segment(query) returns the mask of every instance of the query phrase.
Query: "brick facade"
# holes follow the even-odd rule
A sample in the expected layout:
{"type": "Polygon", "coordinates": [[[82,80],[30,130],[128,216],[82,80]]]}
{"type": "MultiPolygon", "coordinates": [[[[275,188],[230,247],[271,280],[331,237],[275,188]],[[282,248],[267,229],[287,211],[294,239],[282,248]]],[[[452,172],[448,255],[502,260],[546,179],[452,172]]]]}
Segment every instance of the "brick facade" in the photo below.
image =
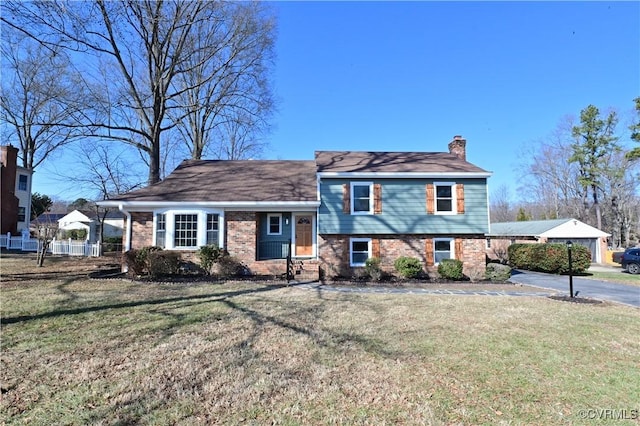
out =
{"type": "MultiPolygon", "coordinates": [[[[391,274],[396,274],[394,263],[396,259],[403,256],[416,258],[420,260],[429,276],[437,276],[437,267],[426,261],[426,241],[438,237],[430,235],[406,235],[400,236],[390,235],[376,236],[379,241],[380,250],[381,270],[391,274]]],[[[318,239],[319,261],[322,272],[327,277],[339,276],[350,277],[361,267],[350,267],[349,256],[349,247],[350,235],[319,235],[318,239]]],[[[470,277],[483,276],[485,269],[485,241],[484,237],[479,236],[475,238],[462,237],[462,253],[457,253],[455,257],[463,262],[463,272],[470,277]]]]}
{"type": "Polygon", "coordinates": [[[256,261],[257,225],[258,218],[256,212],[241,212],[227,211],[225,215],[226,228],[224,245],[230,255],[236,257],[239,261],[248,266],[256,261]]]}
{"type": "MultiPolygon", "coordinates": [[[[256,260],[258,215],[254,212],[246,212],[228,211],[225,215],[225,247],[231,256],[235,257],[247,268],[251,275],[285,276],[287,270],[287,264],[286,259],[256,260]]],[[[153,245],[153,212],[131,212],[132,232],[131,249],[137,249],[153,245]]],[[[315,259],[295,259],[293,263],[294,280],[319,280],[319,262],[315,259]]],[[[199,263],[196,252],[180,250],[182,259],[199,263]]]]}
{"type": "Polygon", "coordinates": [[[3,234],[10,232],[17,235],[18,211],[19,201],[15,194],[18,149],[12,146],[2,146],[0,150],[1,178],[0,176],[1,198],[1,212],[0,216],[1,226],[0,232],[3,234]]]}
{"type": "MultiPolygon", "coordinates": [[[[153,245],[153,212],[132,212],[131,215],[132,226],[131,239],[131,249],[140,249],[144,247],[153,245]]],[[[126,222],[125,224],[125,230],[126,228],[126,222]]]]}

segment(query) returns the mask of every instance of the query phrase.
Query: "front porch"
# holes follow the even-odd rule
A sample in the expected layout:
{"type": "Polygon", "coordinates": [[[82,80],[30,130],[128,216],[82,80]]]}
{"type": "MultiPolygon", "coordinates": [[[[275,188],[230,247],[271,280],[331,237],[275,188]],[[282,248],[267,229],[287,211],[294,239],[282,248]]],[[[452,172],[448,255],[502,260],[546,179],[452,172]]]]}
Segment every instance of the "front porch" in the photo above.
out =
{"type": "Polygon", "coordinates": [[[225,246],[228,252],[242,262],[248,269],[251,274],[260,275],[286,276],[288,266],[290,276],[295,280],[319,280],[319,263],[316,257],[315,212],[255,212],[227,211],[225,219],[226,225],[225,246]]]}

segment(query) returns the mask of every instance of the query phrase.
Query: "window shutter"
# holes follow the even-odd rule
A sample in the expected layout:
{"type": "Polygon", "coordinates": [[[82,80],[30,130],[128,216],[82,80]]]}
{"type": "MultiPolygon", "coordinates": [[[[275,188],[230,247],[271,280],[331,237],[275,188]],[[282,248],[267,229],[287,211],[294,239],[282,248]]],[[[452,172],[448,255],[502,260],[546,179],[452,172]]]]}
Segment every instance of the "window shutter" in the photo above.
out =
{"type": "Polygon", "coordinates": [[[457,212],[457,213],[462,215],[465,211],[464,192],[464,185],[462,184],[457,184],[456,187],[457,212]]]}
{"type": "Polygon", "coordinates": [[[372,257],[376,258],[380,258],[380,240],[378,239],[372,239],[371,243],[372,245],[372,257]]]}
{"type": "Polygon", "coordinates": [[[350,188],[349,184],[343,184],[342,188],[343,194],[343,213],[350,214],[351,209],[350,202],[350,188]]]}
{"type": "Polygon", "coordinates": [[[425,241],[425,254],[426,266],[433,266],[434,264],[434,247],[433,240],[429,238],[428,237],[425,241]]]}
{"type": "Polygon", "coordinates": [[[456,238],[455,241],[455,249],[454,247],[455,252],[453,257],[458,260],[462,260],[463,256],[463,240],[460,238],[456,238]]]}
{"type": "Polygon", "coordinates": [[[382,195],[382,191],[381,184],[374,184],[373,186],[374,192],[374,214],[378,214],[382,213],[382,201],[381,197],[382,195]]]}
{"type": "Polygon", "coordinates": [[[426,208],[427,214],[434,214],[435,210],[434,206],[435,204],[435,189],[434,184],[427,184],[426,187],[426,208]]]}

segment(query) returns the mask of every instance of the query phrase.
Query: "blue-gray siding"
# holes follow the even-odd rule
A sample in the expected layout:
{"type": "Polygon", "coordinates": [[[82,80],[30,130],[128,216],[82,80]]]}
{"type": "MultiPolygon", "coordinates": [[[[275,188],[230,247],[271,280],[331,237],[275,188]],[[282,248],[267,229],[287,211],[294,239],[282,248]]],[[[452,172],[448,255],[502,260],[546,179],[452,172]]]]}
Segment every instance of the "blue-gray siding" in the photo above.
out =
{"type": "Polygon", "coordinates": [[[258,260],[271,259],[279,259],[287,257],[292,228],[291,221],[291,213],[270,212],[270,213],[259,213],[258,229],[257,256],[258,260]],[[268,235],[268,214],[278,214],[282,214],[281,235],[268,235]]]}
{"type": "Polygon", "coordinates": [[[318,221],[320,234],[346,234],[363,235],[386,234],[440,234],[444,235],[463,234],[482,234],[488,232],[487,179],[444,179],[440,180],[426,179],[376,179],[363,181],[381,184],[382,192],[382,213],[373,215],[352,215],[343,213],[343,185],[357,180],[323,178],[321,182],[320,189],[321,205],[319,209],[318,221]],[[464,184],[465,214],[447,215],[426,214],[426,184],[435,182],[452,182],[464,184]]]}

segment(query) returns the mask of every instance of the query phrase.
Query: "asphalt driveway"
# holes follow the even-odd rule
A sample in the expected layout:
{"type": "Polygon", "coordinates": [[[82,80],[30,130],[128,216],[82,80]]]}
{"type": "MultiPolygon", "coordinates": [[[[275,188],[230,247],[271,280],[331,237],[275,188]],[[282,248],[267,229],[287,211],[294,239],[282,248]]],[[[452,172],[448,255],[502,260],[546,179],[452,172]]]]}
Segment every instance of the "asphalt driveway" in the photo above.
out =
{"type": "MultiPolygon", "coordinates": [[[[621,303],[637,307],[640,307],[640,287],[633,286],[577,277],[573,277],[573,292],[579,292],[578,296],[621,303]]],[[[517,283],[548,289],[553,289],[565,294],[569,294],[569,276],[548,274],[541,273],[522,270],[513,270],[510,282],[517,283]]]]}

